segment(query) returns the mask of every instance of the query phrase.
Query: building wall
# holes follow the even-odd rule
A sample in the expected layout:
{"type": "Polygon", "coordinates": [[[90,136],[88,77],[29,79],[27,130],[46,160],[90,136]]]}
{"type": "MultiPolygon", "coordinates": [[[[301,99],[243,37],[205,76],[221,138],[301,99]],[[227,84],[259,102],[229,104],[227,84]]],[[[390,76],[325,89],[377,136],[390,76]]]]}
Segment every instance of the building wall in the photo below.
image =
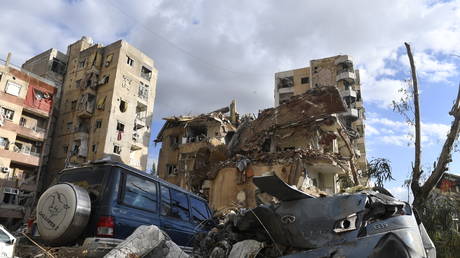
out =
{"type": "Polygon", "coordinates": [[[54,97],[57,91],[56,86],[53,82],[8,64],[0,65],[0,223],[12,226],[28,215],[39,182],[41,167],[47,154],[48,134],[53,115],[54,97]]]}
{"type": "Polygon", "coordinates": [[[63,86],[63,91],[53,150],[53,160],[50,164],[50,171],[54,173],[67,166],[104,158],[109,156],[114,159],[143,170],[146,168],[150,127],[156,89],[157,71],[152,60],[140,51],[122,40],[117,41],[105,47],[99,44],[93,44],[90,39],[83,37],[82,39],[70,45],[67,52],[68,58],[68,63],[63,86]],[[146,79],[141,75],[142,67],[148,68],[151,72],[151,79],[146,79]],[[149,90],[145,92],[144,97],[139,97],[139,90],[141,83],[148,86],[149,90]],[[123,131],[117,129],[118,122],[124,125],[123,131]],[[128,56],[130,60],[132,65],[128,64],[128,56]]]}

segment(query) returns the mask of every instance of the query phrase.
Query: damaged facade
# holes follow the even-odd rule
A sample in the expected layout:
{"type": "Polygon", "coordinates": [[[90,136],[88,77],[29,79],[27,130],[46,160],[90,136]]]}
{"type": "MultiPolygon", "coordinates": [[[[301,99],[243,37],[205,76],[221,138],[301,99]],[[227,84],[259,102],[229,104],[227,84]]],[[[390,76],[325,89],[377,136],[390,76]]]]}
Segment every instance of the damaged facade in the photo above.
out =
{"type": "Polygon", "coordinates": [[[59,87],[57,83],[31,73],[25,70],[9,64],[10,55],[5,63],[0,65],[0,224],[14,226],[31,213],[30,207],[34,200],[39,183],[40,176],[44,171],[42,165],[47,162],[50,149],[50,144],[54,111],[56,104],[55,96],[59,87]]]}
{"type": "MultiPolygon", "coordinates": [[[[58,117],[51,155],[51,159],[48,165],[48,172],[47,185],[51,182],[54,173],[66,167],[78,166],[83,163],[104,158],[108,156],[142,170],[146,170],[148,144],[150,133],[150,122],[152,114],[155,94],[157,71],[154,66],[153,60],[126,42],[121,40],[115,42],[105,47],[100,44],[94,44],[89,37],[83,38],[68,46],[66,57],[68,61],[63,74],[63,84],[58,117]]],[[[43,68],[38,65],[34,65],[33,59],[39,59],[40,55],[33,58],[25,63],[35,72],[39,72],[43,68]]]]}
{"type": "MultiPolygon", "coordinates": [[[[364,171],[367,166],[364,137],[364,110],[361,92],[359,70],[355,70],[352,57],[347,55],[340,55],[321,59],[311,60],[309,68],[307,67],[275,73],[275,86],[274,90],[275,102],[275,107],[287,101],[293,96],[305,93],[308,89],[324,86],[335,86],[339,91],[346,105],[346,111],[340,114],[339,118],[348,131],[354,134],[352,141],[353,148],[355,152],[354,155],[357,160],[359,168],[364,171]]],[[[343,145],[339,147],[340,152],[348,150],[347,146],[343,145]]]]}
{"type": "Polygon", "coordinates": [[[339,193],[338,175],[343,175],[353,181],[358,182],[362,168],[358,163],[356,156],[357,148],[352,144],[357,135],[347,127],[341,114],[347,113],[347,104],[337,87],[333,85],[315,87],[293,96],[277,107],[263,110],[255,117],[225,115],[225,111],[232,110],[232,107],[193,117],[181,117],[165,118],[166,122],[155,142],[163,142],[159,157],[158,174],[161,178],[202,195],[209,200],[210,206],[215,210],[221,211],[231,207],[253,207],[264,202],[265,195],[261,193],[256,196],[257,189],[251,182],[251,178],[272,171],[285,182],[313,195],[339,193]],[[189,135],[201,135],[203,140],[191,143],[189,135]]]}

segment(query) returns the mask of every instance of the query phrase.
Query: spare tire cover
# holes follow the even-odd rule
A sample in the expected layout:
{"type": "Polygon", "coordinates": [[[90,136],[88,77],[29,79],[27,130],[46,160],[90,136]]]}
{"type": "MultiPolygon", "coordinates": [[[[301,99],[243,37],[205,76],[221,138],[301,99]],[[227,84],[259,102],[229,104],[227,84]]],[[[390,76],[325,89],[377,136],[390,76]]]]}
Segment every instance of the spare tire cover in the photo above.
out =
{"type": "Polygon", "coordinates": [[[91,210],[91,202],[88,192],[84,189],[70,183],[61,183],[53,186],[46,190],[41,196],[38,202],[36,210],[36,219],[38,230],[42,239],[52,244],[61,244],[70,242],[78,238],[85,228],[88,223],[91,210]]]}

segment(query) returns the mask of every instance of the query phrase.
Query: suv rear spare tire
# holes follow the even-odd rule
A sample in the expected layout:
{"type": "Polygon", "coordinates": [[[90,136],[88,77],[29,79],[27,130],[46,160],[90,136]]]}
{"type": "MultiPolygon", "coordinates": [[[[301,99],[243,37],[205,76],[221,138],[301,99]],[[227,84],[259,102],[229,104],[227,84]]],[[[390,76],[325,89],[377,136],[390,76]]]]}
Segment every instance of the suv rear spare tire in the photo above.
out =
{"type": "Polygon", "coordinates": [[[37,225],[41,238],[49,244],[54,245],[68,243],[77,239],[80,234],[84,231],[89,219],[91,211],[91,203],[89,195],[85,189],[70,183],[61,183],[53,186],[46,190],[41,196],[38,202],[36,210],[37,225]]]}

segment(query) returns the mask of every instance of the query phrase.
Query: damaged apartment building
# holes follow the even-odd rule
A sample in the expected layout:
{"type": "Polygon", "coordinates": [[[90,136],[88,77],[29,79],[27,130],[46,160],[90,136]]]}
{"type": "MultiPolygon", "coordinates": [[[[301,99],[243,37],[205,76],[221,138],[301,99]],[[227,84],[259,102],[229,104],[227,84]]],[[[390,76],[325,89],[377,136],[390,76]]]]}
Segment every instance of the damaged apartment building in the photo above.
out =
{"type": "MultiPolygon", "coordinates": [[[[147,155],[150,133],[150,121],[152,116],[156,85],[157,71],[154,66],[153,60],[126,42],[121,40],[115,42],[107,46],[93,43],[89,37],[83,37],[67,47],[66,62],[57,121],[54,135],[50,161],[47,168],[48,172],[46,183],[49,184],[55,173],[66,167],[78,166],[84,163],[109,157],[142,170],[146,170],[147,155]]],[[[38,73],[42,69],[40,65],[34,65],[35,61],[40,59],[41,54],[27,61],[30,70],[38,73]]]]}
{"type": "MultiPolygon", "coordinates": [[[[162,142],[157,173],[161,178],[202,195],[209,200],[211,206],[215,211],[237,206],[244,207],[253,207],[258,203],[267,201],[267,196],[262,193],[254,194],[258,191],[249,178],[269,173],[274,173],[287,183],[313,195],[327,195],[339,192],[341,188],[339,176],[348,178],[353,184],[366,183],[361,174],[366,168],[366,163],[362,162],[364,151],[364,144],[361,152],[358,147],[357,140],[364,137],[350,127],[357,119],[348,120],[351,103],[338,85],[339,80],[334,79],[333,84],[320,84],[300,90],[280,102],[275,93],[276,107],[263,110],[255,117],[248,115],[240,116],[236,113],[234,101],[230,107],[197,116],[182,116],[165,118],[166,122],[155,141],[162,142]]],[[[349,60],[349,56],[342,56],[341,59],[349,60]]],[[[339,66],[336,62],[332,58],[332,65],[339,66]]],[[[278,72],[275,79],[280,82],[278,72]]],[[[293,76],[286,72],[286,76],[293,76]]],[[[313,81],[317,81],[315,75],[313,81]]]]}
{"type": "MultiPolygon", "coordinates": [[[[13,66],[10,62],[10,54],[5,63],[0,64],[0,224],[11,226],[20,224],[23,218],[28,216],[31,212],[30,207],[34,201],[37,189],[40,184],[40,175],[44,173],[43,166],[49,158],[50,144],[53,119],[57,98],[55,97],[60,86],[58,82],[41,77],[26,70],[13,66]]],[[[49,64],[53,64],[52,71],[57,78],[62,75],[61,62],[57,60],[49,64]]]]}

